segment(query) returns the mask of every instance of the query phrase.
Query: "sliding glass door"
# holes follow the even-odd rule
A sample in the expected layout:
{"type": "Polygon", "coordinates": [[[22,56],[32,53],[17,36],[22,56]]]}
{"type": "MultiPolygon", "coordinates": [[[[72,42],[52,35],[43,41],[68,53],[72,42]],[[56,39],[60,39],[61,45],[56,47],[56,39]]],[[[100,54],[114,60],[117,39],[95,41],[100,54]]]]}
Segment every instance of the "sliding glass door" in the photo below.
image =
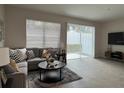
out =
{"type": "Polygon", "coordinates": [[[81,38],[80,40],[81,36],[80,38],[81,33],[80,35],[80,31],[79,27],[74,25],[75,24],[68,24],[67,38],[67,58],[70,59],[80,58],[81,48],[81,43],[80,45],[81,40],[80,42],[81,38]]]}
{"type": "Polygon", "coordinates": [[[80,25],[74,24],[68,24],[67,37],[67,59],[74,59],[83,57],[87,57],[89,56],[94,57],[94,47],[95,41],[94,43],[95,31],[95,27],[89,26],[80,25]]]}
{"type": "Polygon", "coordinates": [[[89,57],[94,57],[94,46],[95,42],[94,41],[95,31],[95,27],[87,26],[82,26],[81,33],[80,31],[81,37],[81,44],[80,42],[81,46],[82,50],[81,48],[81,54],[84,55],[91,56],[89,57]]]}

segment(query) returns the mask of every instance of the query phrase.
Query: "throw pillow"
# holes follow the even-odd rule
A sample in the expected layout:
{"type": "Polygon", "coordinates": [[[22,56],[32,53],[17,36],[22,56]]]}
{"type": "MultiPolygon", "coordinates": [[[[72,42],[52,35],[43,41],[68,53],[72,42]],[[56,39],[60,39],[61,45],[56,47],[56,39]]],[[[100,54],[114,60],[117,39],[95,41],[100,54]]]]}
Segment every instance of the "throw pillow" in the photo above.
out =
{"type": "Polygon", "coordinates": [[[24,48],[25,49],[17,49],[17,52],[20,56],[20,61],[26,60],[27,58],[26,51],[28,51],[24,48]]]}
{"type": "Polygon", "coordinates": [[[49,50],[49,54],[50,53],[52,57],[55,57],[57,49],[53,48],[50,48],[49,50]]]}
{"type": "Polygon", "coordinates": [[[29,59],[31,59],[35,57],[33,50],[29,50],[27,51],[26,52],[28,60],[29,59]]]}
{"type": "Polygon", "coordinates": [[[10,58],[14,60],[15,58],[16,52],[17,54],[17,50],[9,49],[9,52],[10,58]]]}
{"type": "Polygon", "coordinates": [[[9,50],[10,56],[10,58],[14,60],[18,63],[24,60],[26,60],[27,56],[26,53],[26,49],[17,49],[15,50],[11,49],[9,50]]]}
{"type": "Polygon", "coordinates": [[[44,49],[42,55],[43,58],[49,58],[51,55],[48,50],[44,49]]]}
{"type": "Polygon", "coordinates": [[[13,68],[14,70],[18,72],[19,70],[18,66],[15,61],[15,60],[10,59],[10,64],[13,68]]]}
{"type": "Polygon", "coordinates": [[[18,63],[22,60],[21,59],[20,55],[17,50],[13,50],[11,49],[9,50],[10,56],[10,58],[14,60],[18,63]]]}
{"type": "Polygon", "coordinates": [[[1,69],[0,72],[1,79],[4,85],[5,85],[7,81],[7,77],[4,71],[4,69],[1,69]]]}
{"type": "Polygon", "coordinates": [[[44,49],[42,53],[42,57],[45,58],[47,53],[48,53],[48,50],[44,49]]]}

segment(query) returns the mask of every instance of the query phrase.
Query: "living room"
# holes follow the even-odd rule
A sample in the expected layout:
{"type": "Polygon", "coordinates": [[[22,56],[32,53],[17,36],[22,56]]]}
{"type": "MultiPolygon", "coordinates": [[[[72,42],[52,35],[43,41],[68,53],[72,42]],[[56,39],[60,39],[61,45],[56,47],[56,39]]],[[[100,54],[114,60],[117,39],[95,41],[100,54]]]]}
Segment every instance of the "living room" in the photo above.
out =
{"type": "MultiPolygon", "coordinates": [[[[124,10],[124,5],[117,5],[119,4],[111,5],[82,5],[84,4],[76,5],[77,4],[71,5],[54,5],[56,4],[51,5],[47,4],[45,5],[41,4],[37,5],[22,5],[9,5],[3,4],[5,5],[0,5],[0,13],[1,27],[5,27],[1,35],[1,39],[0,46],[3,47],[8,47],[10,52],[12,49],[12,53],[15,50],[19,51],[23,51],[33,52],[30,50],[33,50],[35,57],[43,57],[42,62],[37,59],[33,59],[36,61],[34,62],[26,59],[27,63],[23,63],[26,65],[21,66],[21,71],[26,70],[26,77],[18,78],[13,78],[16,82],[8,82],[6,78],[2,81],[2,87],[12,87],[10,88],[16,87],[39,88],[58,88],[56,87],[63,88],[82,88],[86,87],[91,88],[115,87],[119,87],[123,88],[124,87],[123,83],[124,79],[124,71],[123,67],[124,67],[123,61],[124,58],[119,59],[117,58],[112,58],[109,54],[115,52],[124,53],[124,48],[123,44],[108,44],[108,33],[123,32],[124,28],[123,23],[124,25],[123,15],[124,17],[123,8],[124,10]],[[94,46],[94,56],[92,57],[90,56],[82,58],[83,57],[67,60],[66,56],[68,55],[67,50],[67,33],[68,23],[76,25],[80,25],[80,27],[84,26],[95,27],[94,46]],[[49,68],[50,69],[54,69],[54,71],[48,71],[48,68],[43,68],[47,65],[45,64],[39,64],[42,63],[51,60],[55,63],[59,61],[62,62],[61,65],[57,64],[54,64],[55,68],[49,68]],[[38,29],[37,27],[45,29],[45,32],[39,33],[38,31],[28,32],[28,26],[36,30],[38,29]],[[52,57],[46,60],[46,55],[45,58],[43,54],[47,49],[53,52],[49,52],[52,57]],[[38,39],[43,44],[39,44],[35,45],[38,37],[44,38],[41,41],[38,39]],[[48,28],[54,30],[51,34],[47,33],[48,28]],[[42,82],[41,78],[45,78],[47,82],[42,82]],[[50,35],[54,36],[53,42],[50,35]],[[4,86],[5,81],[9,85],[4,86]],[[58,78],[53,79],[52,75],[53,76],[58,78]],[[43,33],[43,37],[39,34],[43,33]],[[34,37],[30,37],[33,33],[34,37]],[[50,72],[51,77],[48,76],[50,72]],[[54,31],[60,32],[58,33],[54,31]],[[46,74],[47,71],[47,76],[46,74]]],[[[9,56],[13,59],[13,57],[9,52],[9,56]]],[[[5,48],[1,48],[2,51],[5,48]]]]}

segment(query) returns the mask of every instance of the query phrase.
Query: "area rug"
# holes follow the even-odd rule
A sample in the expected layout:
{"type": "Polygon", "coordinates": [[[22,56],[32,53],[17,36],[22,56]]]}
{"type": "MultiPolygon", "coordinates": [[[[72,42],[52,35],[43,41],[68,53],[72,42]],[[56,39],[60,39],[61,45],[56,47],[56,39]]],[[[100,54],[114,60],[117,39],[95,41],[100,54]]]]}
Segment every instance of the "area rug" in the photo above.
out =
{"type": "Polygon", "coordinates": [[[61,81],[56,82],[52,83],[47,83],[39,81],[39,71],[33,71],[28,73],[28,87],[31,88],[50,88],[55,87],[59,85],[66,84],[64,83],[69,83],[74,81],[82,79],[82,77],[81,77],[74,72],[72,71],[68,68],[64,68],[63,71],[64,79],[61,81]]]}

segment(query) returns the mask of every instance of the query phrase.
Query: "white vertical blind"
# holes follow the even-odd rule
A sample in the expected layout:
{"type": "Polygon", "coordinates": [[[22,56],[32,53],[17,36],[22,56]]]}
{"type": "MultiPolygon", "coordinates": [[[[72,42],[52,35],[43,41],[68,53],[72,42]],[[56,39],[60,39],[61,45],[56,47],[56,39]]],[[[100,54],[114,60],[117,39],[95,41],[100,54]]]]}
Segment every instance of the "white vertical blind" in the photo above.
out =
{"type": "Polygon", "coordinates": [[[28,20],[26,21],[26,25],[27,41],[27,47],[33,48],[32,47],[42,48],[46,48],[50,47],[54,48],[58,48],[60,44],[60,35],[61,25],[57,23],[46,22],[33,20],[28,20]]]}

